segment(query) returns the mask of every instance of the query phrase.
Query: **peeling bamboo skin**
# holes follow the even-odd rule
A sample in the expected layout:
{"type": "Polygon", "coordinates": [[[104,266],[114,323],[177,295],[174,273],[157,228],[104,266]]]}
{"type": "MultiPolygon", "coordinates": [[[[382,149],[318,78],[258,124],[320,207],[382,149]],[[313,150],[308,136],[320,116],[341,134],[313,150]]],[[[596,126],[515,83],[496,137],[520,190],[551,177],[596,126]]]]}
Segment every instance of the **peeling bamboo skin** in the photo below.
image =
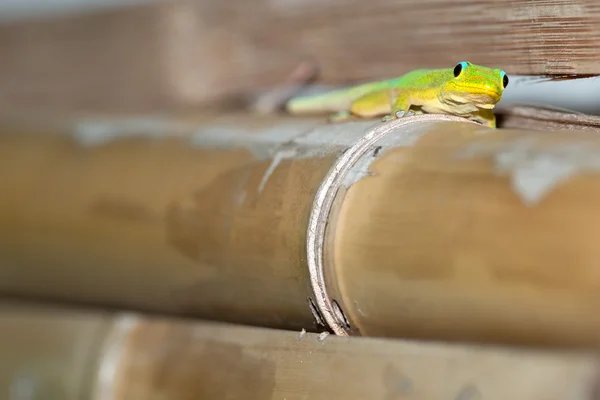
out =
{"type": "Polygon", "coordinates": [[[241,148],[211,149],[190,146],[188,138],[125,138],[94,146],[83,146],[67,135],[19,134],[0,135],[0,264],[0,292],[4,294],[53,299],[196,316],[219,320],[295,329],[315,329],[314,319],[305,301],[311,290],[304,262],[305,230],[313,195],[336,155],[281,161],[259,193],[258,188],[272,160],[256,158],[250,151],[241,148]]]}
{"type": "Polygon", "coordinates": [[[510,130],[489,130],[465,124],[449,124],[442,129],[425,133],[413,147],[394,148],[385,152],[370,165],[372,175],[354,184],[346,193],[335,221],[335,238],[329,251],[333,252],[332,272],[338,288],[337,296],[354,329],[367,336],[411,337],[540,345],[597,345],[600,338],[600,247],[597,240],[600,235],[600,170],[593,159],[600,159],[600,137],[591,132],[538,132],[510,130]],[[573,176],[560,177],[571,171],[573,176]]]}

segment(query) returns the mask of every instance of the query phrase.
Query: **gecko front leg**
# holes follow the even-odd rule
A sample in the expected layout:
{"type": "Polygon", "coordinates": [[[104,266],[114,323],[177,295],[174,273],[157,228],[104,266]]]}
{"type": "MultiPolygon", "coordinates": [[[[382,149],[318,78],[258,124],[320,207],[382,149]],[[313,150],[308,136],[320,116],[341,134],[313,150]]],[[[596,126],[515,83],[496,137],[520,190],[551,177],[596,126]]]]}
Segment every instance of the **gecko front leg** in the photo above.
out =
{"type": "Polygon", "coordinates": [[[490,128],[496,128],[496,119],[495,115],[491,109],[481,109],[471,117],[471,119],[484,125],[490,128]]]}
{"type": "Polygon", "coordinates": [[[415,115],[415,112],[411,110],[412,103],[410,99],[409,92],[406,90],[396,90],[393,97],[395,99],[391,108],[391,113],[383,117],[381,121],[386,122],[395,119],[412,116],[415,115]]]}

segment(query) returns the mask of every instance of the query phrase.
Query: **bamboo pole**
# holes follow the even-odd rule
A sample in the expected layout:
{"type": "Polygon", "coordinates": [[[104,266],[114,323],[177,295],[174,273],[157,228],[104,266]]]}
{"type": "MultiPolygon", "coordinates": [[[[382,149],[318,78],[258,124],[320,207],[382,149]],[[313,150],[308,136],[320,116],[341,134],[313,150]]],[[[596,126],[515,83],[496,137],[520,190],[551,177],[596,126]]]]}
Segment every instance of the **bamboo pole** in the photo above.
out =
{"type": "Polygon", "coordinates": [[[525,399],[530,400],[597,399],[598,361],[593,355],[575,351],[559,352],[539,351],[365,338],[324,337],[318,334],[257,328],[145,316],[131,313],[100,313],[24,304],[4,303],[0,309],[0,382],[13,399],[30,398],[53,400],[89,399],[98,400],[254,399],[405,399],[525,399]]]}
{"type": "Polygon", "coordinates": [[[63,309],[37,306],[33,304],[8,302],[3,301],[0,305],[0,386],[3,399],[26,399],[69,400],[90,399],[89,395],[96,384],[98,369],[98,359],[102,358],[103,344],[113,327],[114,320],[112,315],[100,312],[93,313],[73,312],[63,309]]]}
{"type": "MultiPolygon", "coordinates": [[[[200,122],[200,126],[183,121],[129,120],[87,121],[75,123],[68,135],[36,131],[0,134],[0,163],[4,169],[0,174],[0,259],[5,267],[0,270],[0,291],[5,294],[30,296],[203,317],[227,321],[296,329],[315,329],[307,301],[310,291],[307,271],[302,261],[305,244],[305,222],[311,207],[313,194],[341,146],[333,146],[329,152],[318,148],[323,142],[296,145],[294,151],[320,154],[312,158],[280,148],[291,138],[315,127],[314,122],[279,125],[273,122],[248,119],[236,123],[235,119],[227,118],[200,122]]],[[[363,130],[355,128],[353,137],[359,137],[363,130]]]]}
{"type": "Polygon", "coordinates": [[[511,129],[490,130],[468,122],[438,121],[439,116],[405,119],[382,125],[374,121],[327,125],[314,120],[229,117],[198,120],[130,120],[80,121],[66,134],[37,130],[19,131],[13,126],[0,137],[0,294],[46,298],[289,329],[319,331],[306,299],[313,298],[320,319],[338,334],[466,340],[524,344],[596,345],[600,328],[597,262],[600,256],[595,237],[600,231],[598,164],[600,140],[595,132],[535,131],[511,129]],[[317,203],[322,193],[331,201],[331,209],[319,217],[317,203]],[[320,245],[310,222],[325,230],[320,245]],[[381,136],[372,142],[364,142],[375,126],[381,136]],[[322,190],[335,171],[338,184],[322,190]]]}
{"type": "Polygon", "coordinates": [[[444,129],[428,130],[412,147],[398,147],[387,150],[371,163],[369,169],[372,175],[354,184],[338,203],[337,211],[330,215],[329,264],[331,295],[341,306],[355,333],[370,336],[393,336],[485,341],[526,344],[598,344],[600,328],[597,308],[600,304],[600,248],[595,239],[600,233],[600,138],[596,132],[559,132],[508,130],[487,131],[465,124],[448,124],[444,129]]]}

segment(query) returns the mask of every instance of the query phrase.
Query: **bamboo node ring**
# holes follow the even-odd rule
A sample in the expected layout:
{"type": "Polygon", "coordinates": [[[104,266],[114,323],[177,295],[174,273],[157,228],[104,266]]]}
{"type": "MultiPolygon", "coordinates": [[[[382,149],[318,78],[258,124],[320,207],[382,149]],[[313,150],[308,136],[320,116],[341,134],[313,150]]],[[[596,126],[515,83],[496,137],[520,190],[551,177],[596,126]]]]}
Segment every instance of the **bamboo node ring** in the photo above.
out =
{"type": "Polygon", "coordinates": [[[397,131],[408,125],[426,122],[442,122],[446,121],[463,122],[473,122],[461,117],[438,114],[422,114],[395,119],[375,126],[353,145],[340,155],[328,172],[315,195],[307,229],[307,261],[314,298],[319,312],[326,325],[338,336],[349,336],[350,330],[350,325],[339,304],[334,300],[330,298],[326,287],[323,254],[326,226],[335,197],[347,174],[354,165],[365,153],[370,152],[377,142],[392,132],[397,131]]]}

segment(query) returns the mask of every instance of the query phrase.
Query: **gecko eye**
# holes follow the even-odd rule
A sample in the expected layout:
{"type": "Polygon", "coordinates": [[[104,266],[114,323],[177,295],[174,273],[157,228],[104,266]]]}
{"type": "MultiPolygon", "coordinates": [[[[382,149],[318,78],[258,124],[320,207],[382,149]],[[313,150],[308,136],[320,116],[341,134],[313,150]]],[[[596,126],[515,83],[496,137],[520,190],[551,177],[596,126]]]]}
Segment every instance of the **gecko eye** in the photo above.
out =
{"type": "Polygon", "coordinates": [[[506,88],[509,82],[509,78],[508,77],[504,71],[501,71],[500,74],[502,78],[503,88],[506,88]]]}
{"type": "Polygon", "coordinates": [[[465,61],[458,63],[455,67],[453,71],[454,77],[458,77],[461,73],[467,66],[468,65],[467,62],[463,62],[465,61]]]}

